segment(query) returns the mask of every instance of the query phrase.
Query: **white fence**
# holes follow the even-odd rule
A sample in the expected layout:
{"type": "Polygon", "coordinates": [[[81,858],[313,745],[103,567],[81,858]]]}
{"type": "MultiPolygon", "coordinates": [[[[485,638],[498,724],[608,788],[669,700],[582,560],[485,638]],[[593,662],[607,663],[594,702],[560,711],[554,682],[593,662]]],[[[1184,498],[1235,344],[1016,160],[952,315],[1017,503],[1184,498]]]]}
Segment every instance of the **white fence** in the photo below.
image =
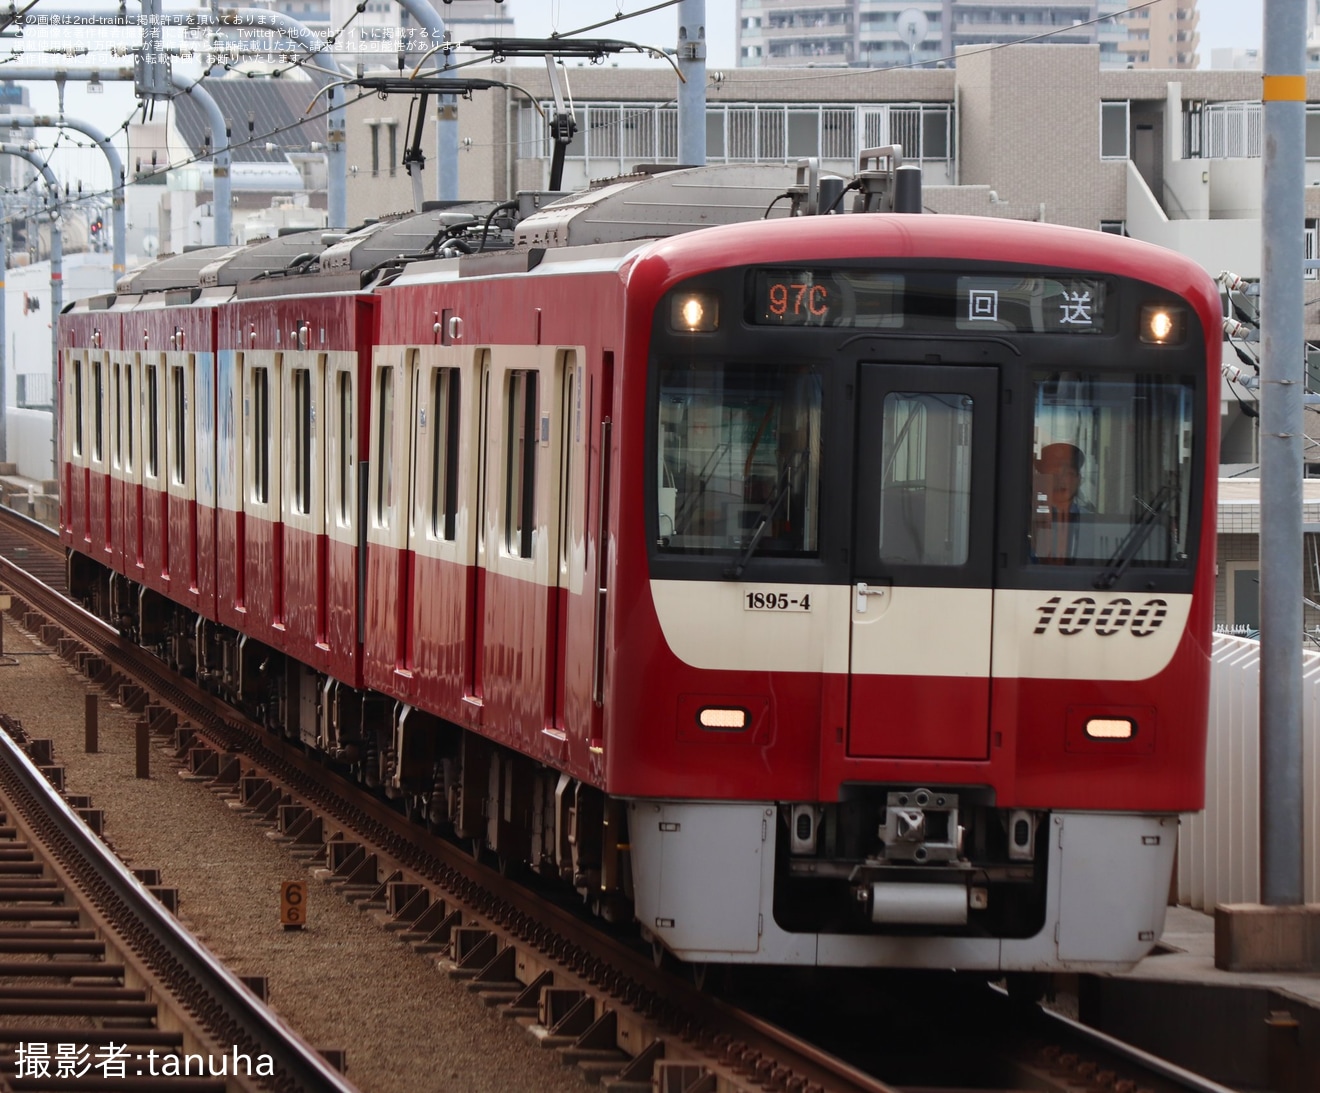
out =
{"type": "MultiPolygon", "coordinates": [[[[954,153],[954,111],[951,103],[912,103],[805,105],[782,103],[708,103],[706,114],[706,162],[791,162],[804,156],[855,164],[861,149],[901,143],[907,163],[951,163],[954,153]]],[[[574,107],[578,130],[566,153],[566,160],[584,162],[589,178],[631,171],[637,163],[677,163],[678,151],[678,111],[675,103],[613,102],[578,102],[574,107]]],[[[520,111],[520,144],[545,159],[552,155],[553,147],[543,116],[528,105],[520,111]]],[[[541,104],[546,116],[554,113],[554,103],[541,104]]]]}
{"type": "Polygon", "coordinates": [[[1201,143],[1201,158],[1258,158],[1262,156],[1264,128],[1261,102],[1208,103],[1202,112],[1201,143]]]}
{"type": "MultiPolygon", "coordinates": [[[[1214,638],[1206,774],[1206,807],[1203,812],[1184,817],[1179,836],[1177,888],[1179,902],[1210,913],[1217,903],[1259,902],[1259,642],[1219,634],[1214,638]]],[[[1317,825],[1317,807],[1320,802],[1320,757],[1315,746],[1320,718],[1320,654],[1306,652],[1303,667],[1303,764],[1304,780],[1303,825],[1304,897],[1307,902],[1320,902],[1320,829],[1317,825]]]]}

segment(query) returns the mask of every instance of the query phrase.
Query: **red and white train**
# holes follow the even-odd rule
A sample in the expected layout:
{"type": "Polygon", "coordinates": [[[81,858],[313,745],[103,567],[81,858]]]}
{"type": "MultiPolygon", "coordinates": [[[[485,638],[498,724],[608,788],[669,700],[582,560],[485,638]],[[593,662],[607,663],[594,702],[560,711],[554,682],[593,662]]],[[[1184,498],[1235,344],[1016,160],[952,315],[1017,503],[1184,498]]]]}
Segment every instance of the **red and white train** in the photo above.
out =
{"type": "Polygon", "coordinates": [[[486,202],[382,221],[336,239],[315,233],[167,258],[124,280],[116,294],[73,304],[60,319],[60,485],[72,590],[185,672],[495,856],[565,878],[605,914],[633,914],[657,946],[690,961],[1007,970],[1113,969],[1140,959],[1161,932],[1180,812],[1201,808],[1213,584],[1221,304],[1210,277],[1184,257],[1102,233],[982,218],[861,212],[794,216],[818,201],[784,168],[726,166],[639,177],[552,202],[524,217],[486,202]]]}

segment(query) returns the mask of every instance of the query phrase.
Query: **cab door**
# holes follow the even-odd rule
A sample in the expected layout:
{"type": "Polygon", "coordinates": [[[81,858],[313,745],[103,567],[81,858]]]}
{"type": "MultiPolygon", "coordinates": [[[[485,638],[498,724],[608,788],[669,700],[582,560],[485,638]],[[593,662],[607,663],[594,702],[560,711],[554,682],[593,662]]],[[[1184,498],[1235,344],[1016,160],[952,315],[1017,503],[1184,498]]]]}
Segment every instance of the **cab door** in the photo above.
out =
{"type": "Polygon", "coordinates": [[[859,367],[851,642],[848,753],[855,757],[976,760],[988,758],[998,376],[996,368],[862,363],[859,367]]]}

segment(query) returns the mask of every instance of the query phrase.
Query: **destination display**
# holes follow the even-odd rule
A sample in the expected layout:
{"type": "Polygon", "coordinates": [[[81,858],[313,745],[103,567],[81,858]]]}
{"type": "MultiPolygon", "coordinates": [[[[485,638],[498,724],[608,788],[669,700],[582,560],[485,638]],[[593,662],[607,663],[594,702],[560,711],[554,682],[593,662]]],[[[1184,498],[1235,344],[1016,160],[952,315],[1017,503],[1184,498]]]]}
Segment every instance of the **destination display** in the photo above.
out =
{"type": "Polygon", "coordinates": [[[1107,282],[1101,278],[1037,275],[1024,276],[989,274],[967,276],[930,272],[907,274],[858,269],[801,267],[751,270],[749,275],[747,318],[751,325],[777,327],[819,327],[871,329],[953,329],[958,331],[1069,334],[1103,334],[1106,323],[1107,282]]]}
{"type": "Polygon", "coordinates": [[[866,270],[800,268],[796,269],[765,269],[753,271],[750,319],[756,325],[791,327],[829,327],[894,328],[902,326],[901,297],[904,280],[903,275],[866,270]]]}
{"type": "Polygon", "coordinates": [[[1018,332],[1086,334],[1104,332],[1106,285],[1103,280],[1091,278],[1055,278],[1044,276],[963,276],[957,280],[957,328],[961,330],[995,329],[1018,332]]]}

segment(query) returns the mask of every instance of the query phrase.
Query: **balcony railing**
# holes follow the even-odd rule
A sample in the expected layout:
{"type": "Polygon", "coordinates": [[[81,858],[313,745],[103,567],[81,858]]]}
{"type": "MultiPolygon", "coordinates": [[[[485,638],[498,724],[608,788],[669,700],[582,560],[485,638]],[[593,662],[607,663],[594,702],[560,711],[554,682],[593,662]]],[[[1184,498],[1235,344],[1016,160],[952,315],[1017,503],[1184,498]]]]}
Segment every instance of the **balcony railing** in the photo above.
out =
{"type": "MultiPolygon", "coordinates": [[[[707,162],[791,162],[801,158],[854,162],[861,149],[900,143],[907,162],[950,162],[954,153],[954,110],[950,103],[859,104],[838,106],[756,103],[708,104],[706,116],[707,162]]],[[[588,176],[598,178],[628,172],[639,163],[677,163],[678,151],[678,111],[673,103],[578,103],[576,110],[578,130],[565,158],[583,163],[588,176]]],[[[549,159],[553,150],[545,125],[529,105],[521,111],[522,145],[536,148],[538,157],[549,159]]],[[[553,104],[545,103],[546,112],[553,113],[553,104]]]]}
{"type": "Polygon", "coordinates": [[[1196,113],[1187,113],[1184,131],[1184,158],[1259,158],[1262,154],[1263,128],[1262,104],[1258,102],[1207,103],[1196,113]],[[1199,126],[1196,120],[1199,114],[1199,126]]]}

